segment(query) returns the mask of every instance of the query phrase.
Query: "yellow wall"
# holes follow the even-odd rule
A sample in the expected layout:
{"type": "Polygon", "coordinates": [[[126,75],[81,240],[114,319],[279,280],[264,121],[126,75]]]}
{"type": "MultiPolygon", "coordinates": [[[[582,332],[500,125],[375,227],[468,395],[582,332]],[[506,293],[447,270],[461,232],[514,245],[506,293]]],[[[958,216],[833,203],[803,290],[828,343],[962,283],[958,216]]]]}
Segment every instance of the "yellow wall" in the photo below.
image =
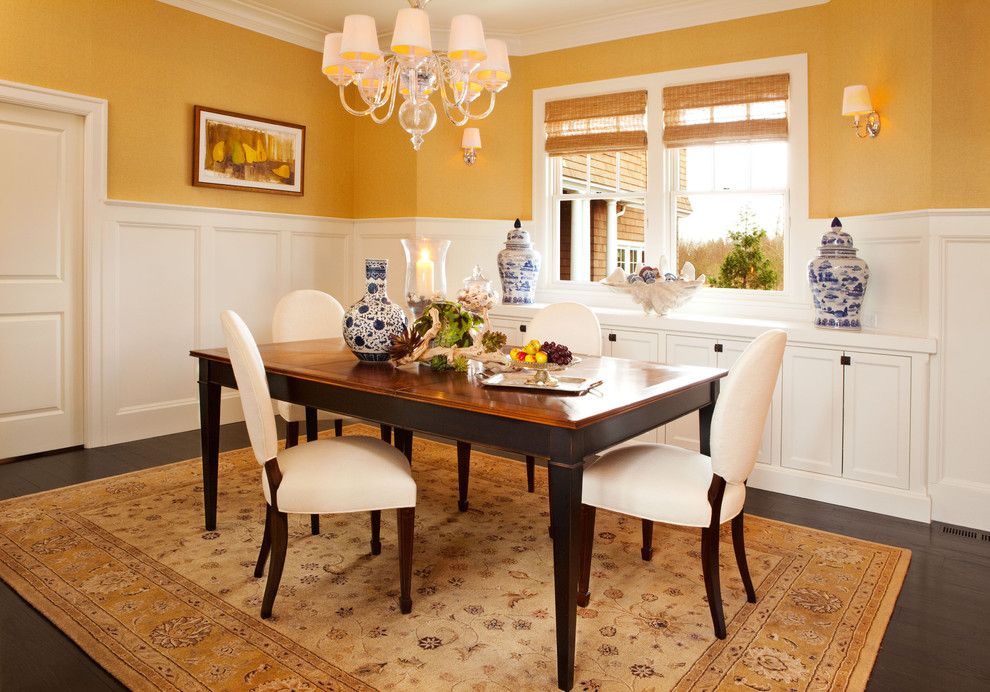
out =
{"type": "Polygon", "coordinates": [[[109,150],[108,193],[111,198],[295,213],[351,217],[353,212],[353,118],[341,112],[334,89],[321,74],[319,53],[150,0],[0,0],[0,78],[108,99],[109,105],[109,150]],[[192,187],[191,180],[193,106],[197,104],[307,125],[305,192],[303,197],[192,187]]]}

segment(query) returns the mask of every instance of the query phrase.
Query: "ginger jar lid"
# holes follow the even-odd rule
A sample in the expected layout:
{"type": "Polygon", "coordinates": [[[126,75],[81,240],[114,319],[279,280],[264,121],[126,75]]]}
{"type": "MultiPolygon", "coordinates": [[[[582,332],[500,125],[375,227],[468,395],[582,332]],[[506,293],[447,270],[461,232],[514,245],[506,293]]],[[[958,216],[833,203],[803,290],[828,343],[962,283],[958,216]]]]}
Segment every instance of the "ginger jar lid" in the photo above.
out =
{"type": "Polygon", "coordinates": [[[843,230],[841,222],[836,216],[832,221],[829,230],[822,236],[821,245],[823,250],[830,248],[841,249],[855,251],[856,249],[853,244],[853,240],[851,236],[843,230]]]}
{"type": "Polygon", "coordinates": [[[522,228],[520,219],[517,218],[514,223],[513,228],[507,235],[506,248],[529,248],[532,244],[528,232],[522,228]]]}

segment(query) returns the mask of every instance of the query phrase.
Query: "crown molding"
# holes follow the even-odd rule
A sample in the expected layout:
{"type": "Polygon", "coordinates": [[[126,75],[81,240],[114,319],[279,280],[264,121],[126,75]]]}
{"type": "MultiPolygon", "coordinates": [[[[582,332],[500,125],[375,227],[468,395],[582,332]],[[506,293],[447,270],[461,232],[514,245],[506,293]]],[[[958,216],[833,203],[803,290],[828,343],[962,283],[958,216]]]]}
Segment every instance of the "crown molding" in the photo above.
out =
{"type": "MultiPolygon", "coordinates": [[[[657,7],[610,13],[597,17],[515,32],[493,32],[491,36],[505,40],[511,55],[528,55],[718,22],[824,4],[830,0],[677,0],[657,7]]],[[[339,29],[314,23],[289,14],[266,8],[244,0],[158,0],[164,3],[314,50],[321,51],[325,34],[339,29]]],[[[432,28],[437,47],[445,45],[449,31],[445,28],[432,28]]],[[[390,32],[382,32],[379,37],[386,41],[390,38],[390,32]]]]}
{"type": "Polygon", "coordinates": [[[325,34],[335,30],[331,27],[325,27],[298,17],[238,0],[158,0],[163,3],[282,40],[294,44],[317,51],[322,51],[325,34]]]}

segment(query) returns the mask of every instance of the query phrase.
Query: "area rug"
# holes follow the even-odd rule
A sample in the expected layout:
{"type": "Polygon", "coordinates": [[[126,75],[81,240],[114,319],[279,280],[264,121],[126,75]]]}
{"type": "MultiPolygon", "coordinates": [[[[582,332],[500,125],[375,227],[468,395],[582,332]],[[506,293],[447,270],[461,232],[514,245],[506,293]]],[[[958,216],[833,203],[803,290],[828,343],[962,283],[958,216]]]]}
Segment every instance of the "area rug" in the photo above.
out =
{"type": "MultiPolygon", "coordinates": [[[[412,615],[398,613],[398,571],[394,513],[383,514],[382,555],[369,555],[370,526],[367,514],[325,516],[322,535],[310,536],[308,517],[290,517],[289,553],[272,620],[262,621],[258,615],[265,581],[252,575],[264,522],[259,468],[247,448],[221,457],[218,531],[202,531],[200,460],[192,460],[0,503],[0,576],[122,683],[134,689],[185,690],[556,690],[552,570],[545,474],[539,474],[536,494],[525,493],[525,469],[520,463],[476,452],[473,456],[469,512],[457,512],[455,451],[448,445],[416,439],[413,470],[418,486],[412,615]]],[[[722,537],[722,578],[728,639],[714,639],[700,568],[698,531],[656,525],[653,562],[640,560],[639,521],[599,511],[589,607],[578,611],[576,688],[583,690],[694,690],[699,689],[840,690],[864,688],[909,562],[909,551],[755,517],[747,518],[746,539],[758,603],[747,604],[727,534],[722,537]]],[[[375,434],[371,428],[352,425],[346,434],[375,434]]]]}

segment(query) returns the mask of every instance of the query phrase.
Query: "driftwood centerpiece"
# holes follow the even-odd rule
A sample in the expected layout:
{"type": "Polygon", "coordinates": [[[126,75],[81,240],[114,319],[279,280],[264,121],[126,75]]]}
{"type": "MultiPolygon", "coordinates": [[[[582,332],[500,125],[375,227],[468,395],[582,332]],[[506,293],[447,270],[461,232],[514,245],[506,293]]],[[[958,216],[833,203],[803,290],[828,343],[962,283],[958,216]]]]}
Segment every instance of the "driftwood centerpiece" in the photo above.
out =
{"type": "Polygon", "coordinates": [[[425,314],[414,322],[411,328],[393,338],[390,354],[394,363],[400,365],[415,362],[427,362],[434,371],[446,371],[467,372],[469,360],[479,362],[489,369],[499,370],[508,368],[508,356],[501,351],[507,340],[505,333],[492,331],[486,309],[480,315],[470,311],[458,302],[442,301],[429,305],[425,314]]]}

